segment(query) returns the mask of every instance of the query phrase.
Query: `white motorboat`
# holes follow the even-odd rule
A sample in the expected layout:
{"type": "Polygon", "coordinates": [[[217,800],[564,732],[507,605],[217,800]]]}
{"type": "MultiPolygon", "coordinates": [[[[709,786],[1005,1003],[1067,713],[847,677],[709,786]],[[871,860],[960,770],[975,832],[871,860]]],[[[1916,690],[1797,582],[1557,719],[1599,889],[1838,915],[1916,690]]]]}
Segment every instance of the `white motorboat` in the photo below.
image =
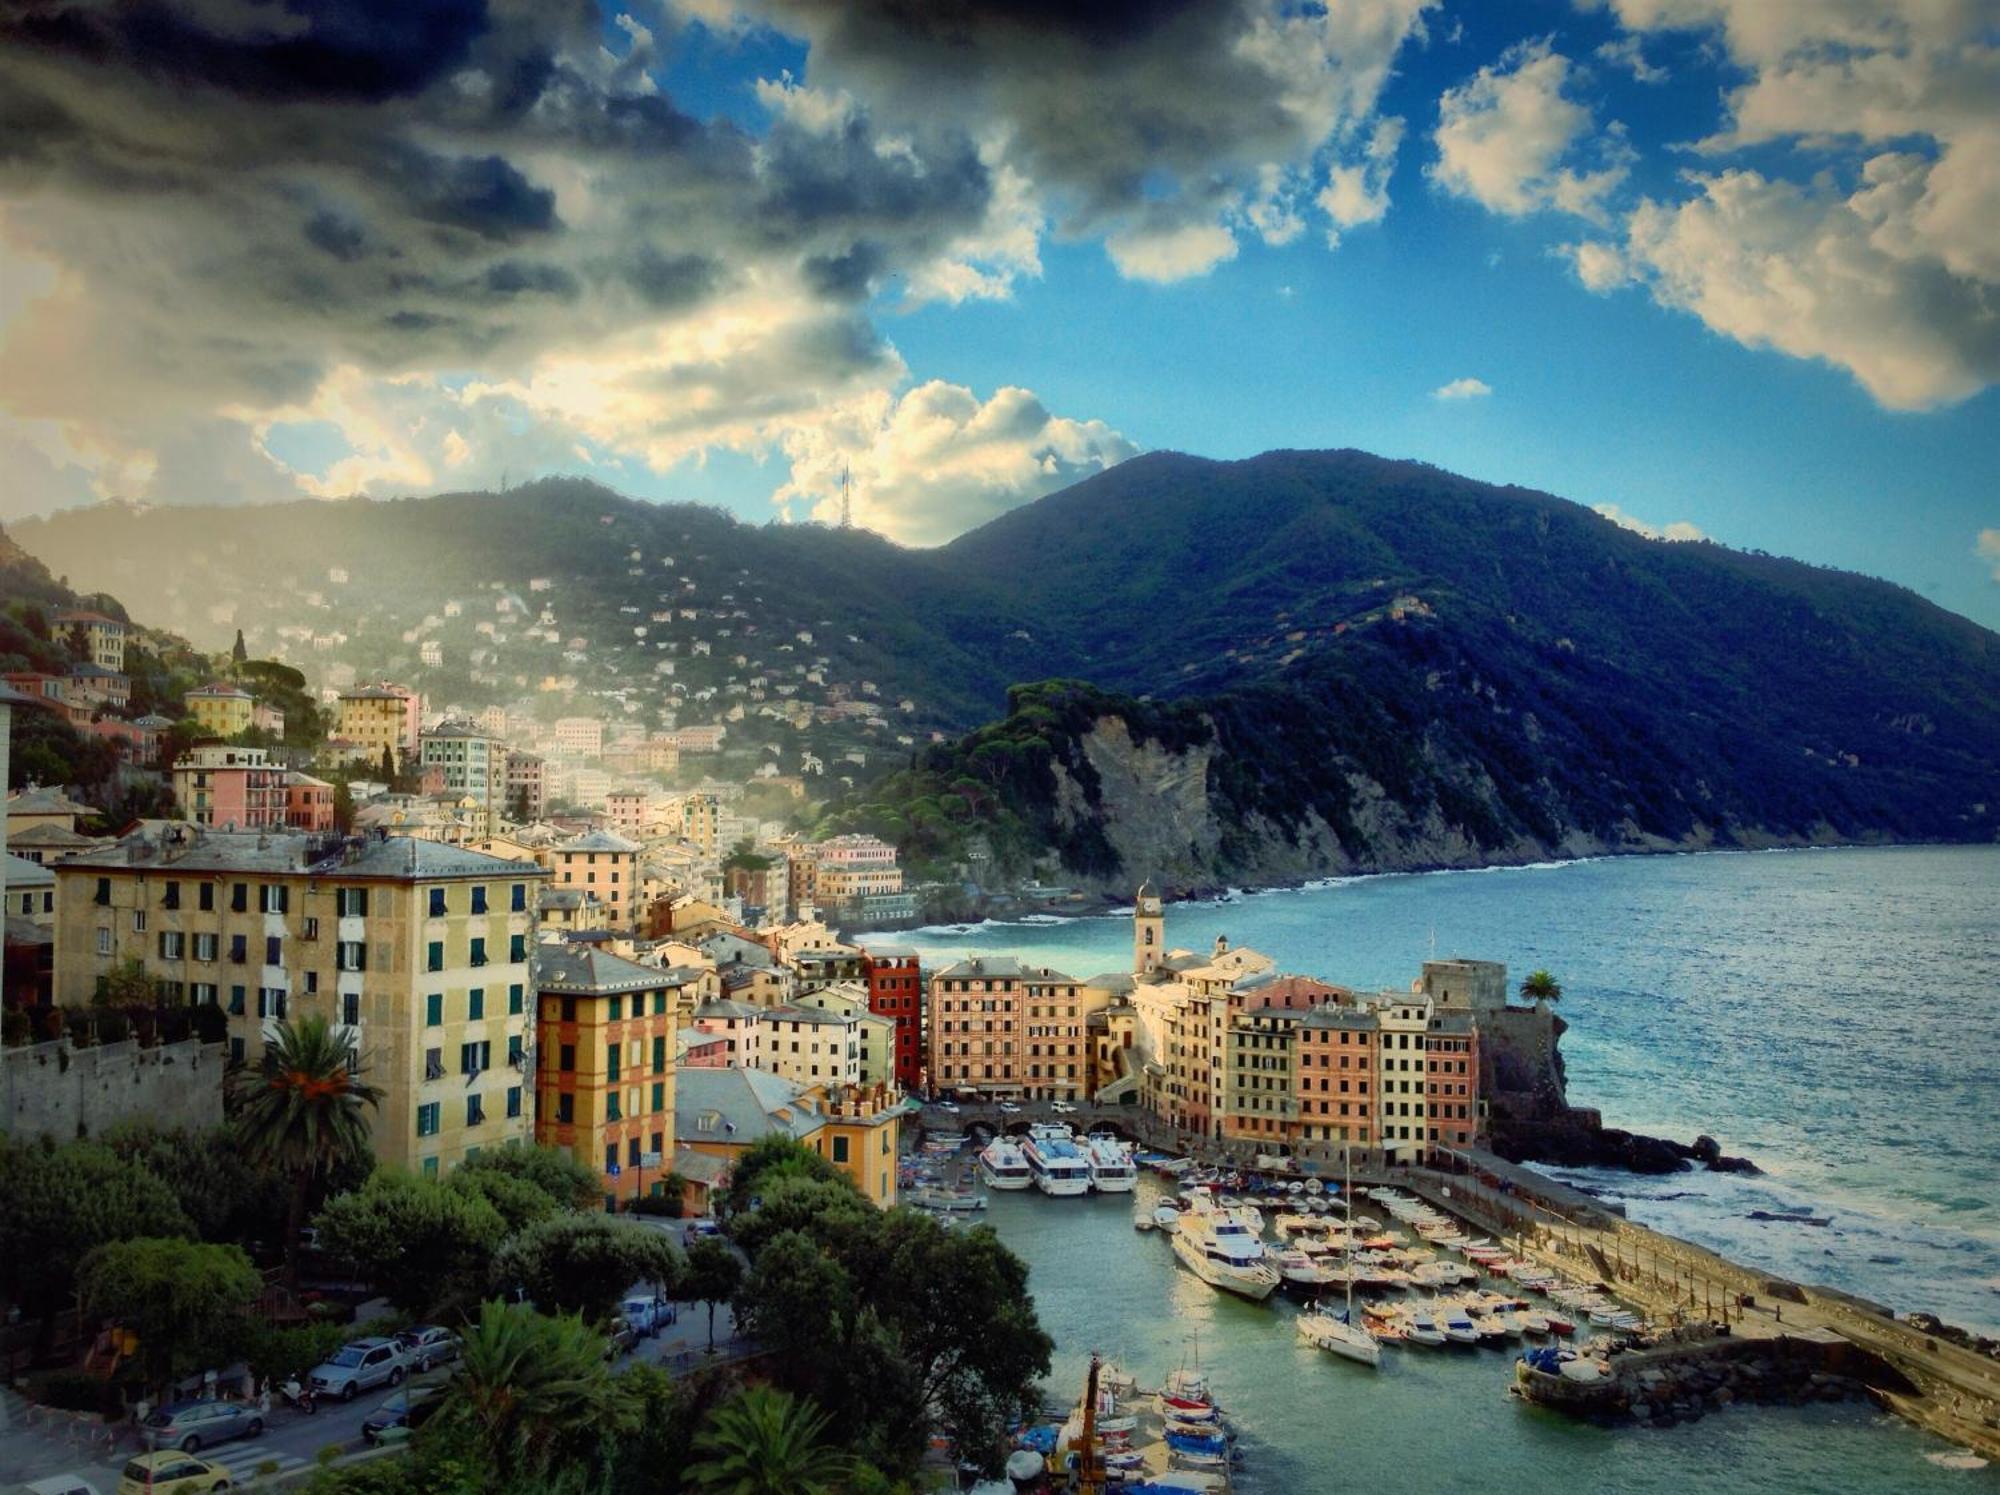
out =
{"type": "Polygon", "coordinates": [[[1163,1202],[1155,1206],[1151,1217],[1156,1228],[1164,1232],[1171,1233],[1178,1229],[1182,1213],[1180,1209],[1171,1203],[1163,1202]]]}
{"type": "Polygon", "coordinates": [[[1317,1310],[1301,1314],[1297,1322],[1297,1332],[1300,1338],[1320,1349],[1372,1367],[1379,1365],[1381,1351],[1379,1342],[1364,1329],[1348,1321],[1342,1314],[1317,1310]]]}
{"type": "Polygon", "coordinates": [[[1272,1253],[1272,1261],[1279,1271],[1284,1287],[1312,1297],[1327,1287],[1335,1285],[1338,1275],[1335,1270],[1315,1260],[1310,1254],[1294,1249],[1286,1249],[1272,1253]]]}
{"type": "Polygon", "coordinates": [[[1439,1347],[1447,1343],[1446,1337],[1432,1316],[1426,1312],[1412,1311],[1404,1318],[1405,1342],[1428,1347],[1439,1347]]]}
{"type": "Polygon", "coordinates": [[[1454,1306],[1444,1310],[1437,1319],[1437,1326],[1449,1343],[1467,1346],[1476,1346],[1480,1341],[1481,1336],[1471,1317],[1463,1308],[1454,1306]]]}
{"type": "Polygon", "coordinates": [[[1091,1186],[1100,1193],[1130,1193],[1136,1186],[1136,1171],[1129,1149],[1115,1138],[1098,1136],[1085,1139],[1082,1149],[1088,1165],[1091,1186]]]}
{"type": "Polygon", "coordinates": [[[990,1189],[1008,1191],[1028,1189],[1033,1182],[1033,1176],[1020,1147],[1012,1139],[1002,1136],[994,1139],[979,1155],[979,1169],[982,1179],[990,1189]]]}
{"type": "Polygon", "coordinates": [[[1261,1242],[1238,1221],[1225,1214],[1196,1211],[1184,1212],[1172,1237],[1173,1249],[1183,1265],[1213,1287],[1259,1301],[1267,1299],[1280,1283],[1279,1271],[1267,1260],[1261,1242]]]}
{"type": "Polygon", "coordinates": [[[1034,1185],[1044,1193],[1053,1196],[1072,1196],[1087,1193],[1091,1186],[1091,1165],[1066,1128],[1038,1125],[1032,1129],[1028,1140],[1021,1150],[1034,1185]]]}

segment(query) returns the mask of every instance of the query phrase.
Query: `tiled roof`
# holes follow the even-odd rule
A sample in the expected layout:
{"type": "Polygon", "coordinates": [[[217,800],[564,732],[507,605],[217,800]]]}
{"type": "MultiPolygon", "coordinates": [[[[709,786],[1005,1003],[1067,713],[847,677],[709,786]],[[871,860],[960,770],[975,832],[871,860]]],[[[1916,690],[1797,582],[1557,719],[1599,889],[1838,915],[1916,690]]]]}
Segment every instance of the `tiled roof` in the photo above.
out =
{"type": "Polygon", "coordinates": [[[653,989],[667,985],[666,974],[658,968],[640,965],[609,952],[579,945],[539,946],[538,988],[544,991],[601,994],[653,989]]]}
{"type": "Polygon", "coordinates": [[[25,814],[87,814],[91,812],[90,807],[69,798],[60,786],[33,786],[5,799],[5,811],[8,815],[25,814]]]}
{"type": "Polygon", "coordinates": [[[590,852],[635,853],[641,849],[639,844],[615,833],[603,830],[595,830],[569,841],[558,843],[556,850],[563,852],[590,852]]]}
{"type": "Polygon", "coordinates": [[[4,865],[4,882],[7,889],[11,891],[23,888],[54,885],[54,872],[43,865],[6,852],[0,859],[0,865],[4,865]]]}
{"type": "Polygon", "coordinates": [[[973,957],[936,972],[938,976],[959,979],[1006,979],[1041,982],[1074,983],[1076,978],[1048,967],[1025,965],[1012,956],[973,957]]]}
{"type": "Polygon", "coordinates": [[[342,838],[295,833],[195,832],[178,839],[161,840],[141,833],[64,861],[64,867],[116,870],[133,868],[224,873],[310,874],[342,878],[419,882],[478,877],[539,878],[548,874],[535,864],[509,861],[467,849],[414,838],[342,838]]]}
{"type": "Polygon", "coordinates": [[[692,1067],[678,1072],[675,1088],[674,1136],[685,1141],[708,1140],[746,1146],[766,1135],[775,1134],[801,1139],[820,1129],[825,1117],[817,1105],[802,1100],[802,1088],[764,1070],[733,1068],[712,1069],[692,1067]],[[705,1116],[713,1121],[705,1128],[700,1124],[705,1116]]]}

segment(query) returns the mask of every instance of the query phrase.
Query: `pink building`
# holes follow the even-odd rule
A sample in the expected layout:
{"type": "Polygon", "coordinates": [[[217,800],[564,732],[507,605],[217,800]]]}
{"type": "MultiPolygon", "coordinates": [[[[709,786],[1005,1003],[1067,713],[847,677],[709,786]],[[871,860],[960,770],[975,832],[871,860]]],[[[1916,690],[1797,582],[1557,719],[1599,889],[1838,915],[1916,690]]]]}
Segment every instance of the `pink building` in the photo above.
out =
{"type": "Polygon", "coordinates": [[[175,763],[172,772],[176,802],[184,818],[201,825],[242,830],[281,828],[287,824],[288,800],[287,771],[271,765],[265,750],[221,745],[204,745],[193,748],[175,763]]]}
{"type": "Polygon", "coordinates": [[[292,828],[312,832],[328,831],[335,827],[334,792],[332,785],[300,772],[293,771],[285,774],[286,824],[292,828]]]}

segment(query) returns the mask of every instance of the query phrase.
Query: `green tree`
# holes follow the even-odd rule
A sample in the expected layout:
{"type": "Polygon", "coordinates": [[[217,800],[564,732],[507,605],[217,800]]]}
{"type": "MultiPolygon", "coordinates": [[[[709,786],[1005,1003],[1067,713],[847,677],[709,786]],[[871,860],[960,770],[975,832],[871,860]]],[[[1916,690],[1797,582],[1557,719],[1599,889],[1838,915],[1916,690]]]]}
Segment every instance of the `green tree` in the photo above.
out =
{"type": "Polygon", "coordinates": [[[45,1335],[56,1311],[66,1306],[74,1289],[76,1265],[93,1247],[139,1237],[190,1237],[194,1231],[168,1186],[159,1178],[97,1142],[77,1142],[58,1147],[0,1142],[0,1297],[43,1319],[45,1335]]]}
{"type": "Polygon", "coordinates": [[[524,1306],[488,1301],[463,1338],[461,1358],[435,1423],[469,1433],[484,1468],[536,1475],[581,1464],[599,1464],[608,1456],[607,1440],[631,1429],[632,1404],[622,1396],[607,1363],[605,1339],[577,1316],[551,1317],[524,1306]]]}
{"type": "Polygon", "coordinates": [[[203,1244],[172,1238],[147,1237],[99,1245],[83,1258],[76,1271],[79,1297],[86,1312],[118,1321],[138,1334],[140,1362],[149,1387],[163,1388],[198,1369],[220,1366],[241,1347],[248,1323],[246,1315],[261,1290],[262,1280],[246,1256],[236,1246],[203,1244]]]}
{"type": "Polygon", "coordinates": [[[461,1187],[397,1170],[377,1169],[360,1189],[331,1199],[315,1218],[323,1249],[352,1266],[388,1296],[397,1307],[418,1316],[438,1315],[454,1306],[469,1307],[481,1291],[489,1258],[507,1234],[507,1222],[479,1188],[461,1187]]]}
{"type": "Polygon", "coordinates": [[[1538,969],[1525,976],[1520,984],[1520,994],[1525,998],[1538,1002],[1559,1000],[1562,995],[1562,987],[1555,977],[1545,969],[1538,969]]]}
{"type": "Polygon", "coordinates": [[[136,957],[129,957],[116,965],[100,979],[100,983],[93,996],[93,1005],[116,1008],[153,1007],[157,998],[155,982],[142,961],[136,957]]]}
{"type": "Polygon", "coordinates": [[[787,1177],[845,1181],[845,1177],[827,1159],[792,1138],[774,1133],[762,1137],[745,1149],[732,1168],[730,1185],[718,1198],[718,1212],[725,1215],[748,1207],[751,1200],[759,1196],[766,1180],[787,1177]]]}
{"type": "Polygon", "coordinates": [[[489,1279],[495,1293],[510,1295],[519,1290],[544,1311],[581,1314],[593,1322],[603,1321],[634,1282],[653,1282],[672,1297],[681,1271],[680,1253],[661,1233],[649,1227],[599,1214],[566,1214],[536,1222],[508,1238],[494,1256],[489,1279]]]}
{"type": "Polygon", "coordinates": [[[697,1489],[724,1495],[831,1495],[854,1469],[853,1460],[828,1442],[829,1417],[809,1402],[767,1387],[751,1387],[717,1410],[695,1439],[694,1450],[705,1457],[687,1469],[686,1477],[697,1489]]]}
{"type": "Polygon", "coordinates": [[[711,1236],[698,1240],[688,1247],[679,1292],[687,1300],[702,1302],[706,1306],[708,1321],[708,1346],[713,1348],[715,1312],[717,1305],[733,1298],[741,1285],[743,1277],[742,1261],[723,1241],[711,1236]]]}
{"type": "Polygon", "coordinates": [[[382,1090],[360,1080],[360,1059],[352,1033],[336,1029],[321,1015],[311,1015],[294,1023],[280,1022],[267,1040],[259,1063],[231,1074],[229,1092],[236,1132],[249,1156],[289,1178],[291,1185],[284,1242],[286,1279],[297,1284],[299,1241],[315,1187],[370,1148],[366,1109],[379,1106],[382,1090]]]}
{"type": "Polygon", "coordinates": [[[236,630],[231,650],[231,660],[233,665],[240,666],[247,661],[247,649],[243,632],[240,628],[236,630]]]}
{"type": "Polygon", "coordinates": [[[568,1150],[522,1142],[511,1142],[499,1147],[482,1150],[477,1157],[466,1160],[455,1172],[454,1177],[499,1174],[519,1178],[534,1185],[565,1210],[595,1209],[600,1199],[600,1182],[597,1176],[568,1150]]]}
{"type": "Polygon", "coordinates": [[[162,1128],[148,1121],[133,1121],[113,1128],[101,1140],[122,1158],[150,1172],[170,1188],[200,1240],[244,1244],[270,1239],[270,1222],[283,1217],[287,1196],[287,1180],[247,1158],[229,1127],[219,1127],[201,1131],[162,1128]]]}

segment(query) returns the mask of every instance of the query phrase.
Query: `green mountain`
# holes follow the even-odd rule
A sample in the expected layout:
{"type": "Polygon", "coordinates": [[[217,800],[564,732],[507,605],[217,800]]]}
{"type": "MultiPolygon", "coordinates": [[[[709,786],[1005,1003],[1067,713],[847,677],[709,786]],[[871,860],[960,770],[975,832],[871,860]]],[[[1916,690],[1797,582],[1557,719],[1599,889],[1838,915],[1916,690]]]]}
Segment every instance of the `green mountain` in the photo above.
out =
{"type": "Polygon", "coordinates": [[[882,722],[853,727],[861,751],[826,823],[884,828],[936,869],[1043,869],[1108,887],[1148,870],[1194,885],[1380,866],[1451,865],[1608,849],[1871,839],[1992,839],[2000,825],[2000,637],[1882,581],[1719,546],[1648,541],[1567,500],[1353,452],[1277,452],[1235,463],[1153,453],[1020,509],[935,551],[909,551],[862,532],[740,523],[712,509],[632,503],[586,482],[551,481],[497,495],[236,509],[92,509],[15,527],[16,538],[52,565],[200,638],[243,626],[255,653],[412,678],[448,700],[511,700],[564,673],[563,709],[592,697],[688,724],[758,700],[730,736],[785,755],[820,731],[765,720],[782,684],[816,711],[878,697],[882,722]],[[1017,684],[1055,682],[1013,694],[1006,717],[957,741],[1017,684]],[[441,641],[445,664],[422,666],[416,639],[441,641]]]}

